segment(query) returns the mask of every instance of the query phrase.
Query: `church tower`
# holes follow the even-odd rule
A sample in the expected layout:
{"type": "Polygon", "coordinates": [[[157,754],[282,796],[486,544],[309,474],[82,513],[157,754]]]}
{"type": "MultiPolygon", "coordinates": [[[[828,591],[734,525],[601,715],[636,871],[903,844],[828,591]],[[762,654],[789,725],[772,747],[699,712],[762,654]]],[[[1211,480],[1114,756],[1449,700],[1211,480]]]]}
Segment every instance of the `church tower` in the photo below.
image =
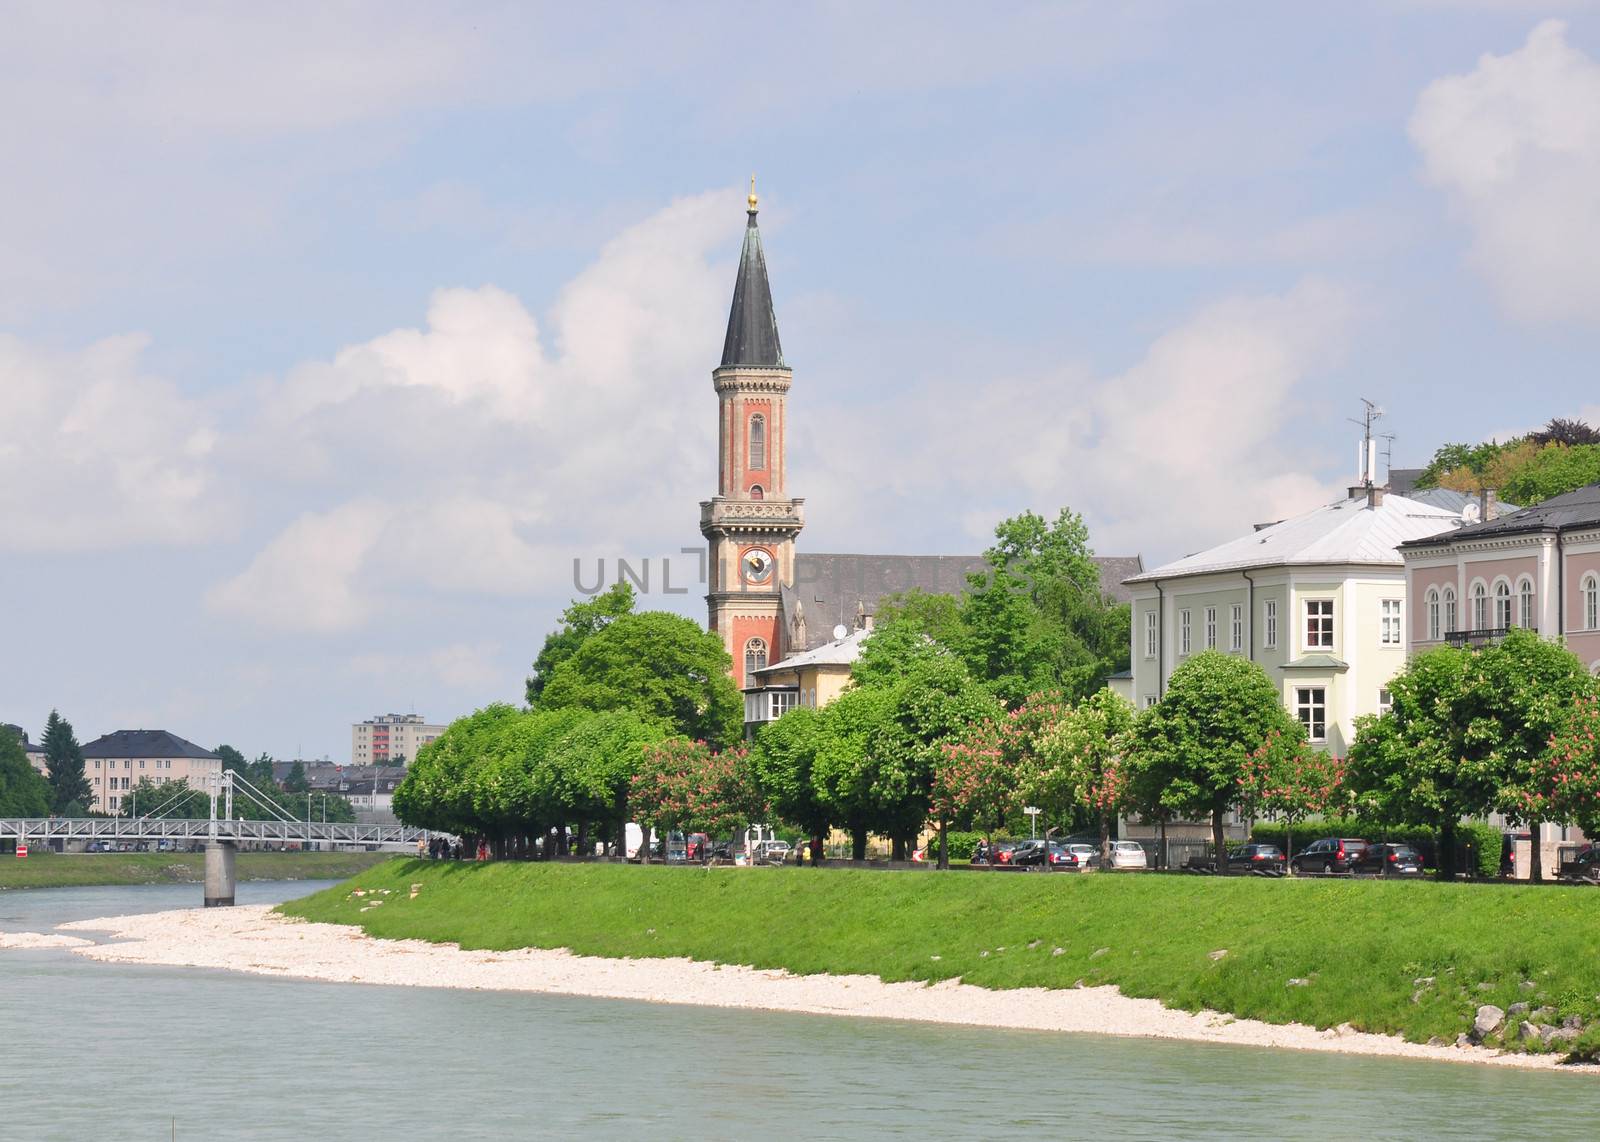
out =
{"type": "Polygon", "coordinates": [[[803,500],[788,497],[785,466],[786,402],[792,375],[783,358],[757,221],[758,203],[752,178],[747,224],[721,362],[712,377],[719,404],[719,480],[715,498],[701,503],[701,529],[709,544],[709,628],[721,637],[733,660],[733,679],[741,688],[751,684],[748,673],[778,661],[788,653],[781,591],[794,583],[794,541],[803,526],[803,500]]]}

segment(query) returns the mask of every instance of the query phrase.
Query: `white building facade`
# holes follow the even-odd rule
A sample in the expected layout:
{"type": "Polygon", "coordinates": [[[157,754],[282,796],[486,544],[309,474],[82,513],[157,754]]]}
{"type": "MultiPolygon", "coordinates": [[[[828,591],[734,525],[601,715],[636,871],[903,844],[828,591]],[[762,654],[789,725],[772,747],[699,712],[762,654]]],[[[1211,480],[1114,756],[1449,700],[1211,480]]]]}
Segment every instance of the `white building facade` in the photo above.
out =
{"type": "Polygon", "coordinates": [[[222,760],[219,755],[167,731],[125,730],[105,735],[81,747],[91,794],[90,811],[114,814],[121,812],[125,801],[142,780],[147,779],[158,785],[185,779],[190,788],[205,790],[222,771],[222,760]]]}
{"type": "Polygon", "coordinates": [[[421,748],[441,735],[446,727],[427,723],[420,714],[384,714],[353,725],[351,763],[355,765],[386,765],[402,757],[407,762],[413,761],[421,748]]]}

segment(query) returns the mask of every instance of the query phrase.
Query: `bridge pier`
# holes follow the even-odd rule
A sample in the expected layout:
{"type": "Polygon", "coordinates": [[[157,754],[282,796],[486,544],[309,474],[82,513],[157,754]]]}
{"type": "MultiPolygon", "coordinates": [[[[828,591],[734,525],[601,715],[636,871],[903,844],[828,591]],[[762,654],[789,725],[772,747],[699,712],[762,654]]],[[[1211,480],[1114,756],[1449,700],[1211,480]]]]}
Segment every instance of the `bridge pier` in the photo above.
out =
{"type": "Polygon", "coordinates": [[[236,880],[235,859],[237,846],[235,842],[223,840],[211,840],[206,844],[204,867],[204,907],[233,906],[235,902],[236,880]]]}

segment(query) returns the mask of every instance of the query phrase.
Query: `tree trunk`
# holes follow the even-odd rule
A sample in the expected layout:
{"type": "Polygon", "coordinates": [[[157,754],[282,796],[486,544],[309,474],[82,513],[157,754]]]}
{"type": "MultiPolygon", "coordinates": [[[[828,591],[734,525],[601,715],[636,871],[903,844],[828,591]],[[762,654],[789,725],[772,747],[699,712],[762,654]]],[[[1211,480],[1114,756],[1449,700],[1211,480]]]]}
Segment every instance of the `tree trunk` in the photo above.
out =
{"type": "Polygon", "coordinates": [[[1228,875],[1228,864],[1225,843],[1224,816],[1225,809],[1219,808],[1214,808],[1212,814],[1212,831],[1216,862],[1216,870],[1219,875],[1228,875]]]}
{"type": "Polygon", "coordinates": [[[1168,847],[1167,828],[1167,819],[1163,816],[1158,819],[1158,826],[1160,842],[1160,851],[1158,859],[1158,868],[1170,868],[1170,852],[1168,847]]]}
{"type": "Polygon", "coordinates": [[[1295,873],[1292,864],[1293,852],[1292,839],[1293,817],[1289,816],[1284,819],[1286,824],[1284,853],[1285,861],[1285,875],[1291,876],[1295,873]]]}
{"type": "Polygon", "coordinates": [[[823,858],[823,838],[822,834],[818,833],[812,835],[809,841],[811,852],[811,863],[813,867],[819,866],[823,858]]]}
{"type": "Polygon", "coordinates": [[[1530,855],[1529,870],[1530,882],[1537,882],[1542,880],[1542,861],[1540,839],[1540,822],[1534,822],[1529,825],[1530,835],[1530,855]]]}
{"type": "Polygon", "coordinates": [[[891,861],[905,861],[907,858],[907,845],[904,837],[900,835],[891,836],[891,853],[890,857],[891,861]]]}
{"type": "Polygon", "coordinates": [[[614,856],[625,861],[626,857],[626,828],[628,820],[627,792],[619,789],[614,798],[614,811],[616,820],[615,849],[614,856]]]}
{"type": "Polygon", "coordinates": [[[1454,880],[1456,870],[1456,859],[1455,848],[1456,824],[1454,820],[1447,819],[1441,822],[1438,832],[1438,841],[1436,857],[1438,862],[1437,879],[1444,881],[1454,880]]]}
{"type": "Polygon", "coordinates": [[[590,855],[589,830],[589,822],[586,818],[579,821],[577,836],[577,855],[584,856],[590,855]]]}
{"type": "Polygon", "coordinates": [[[866,827],[854,824],[851,828],[852,840],[852,861],[864,861],[866,857],[868,833],[866,827]]]}
{"type": "Polygon", "coordinates": [[[939,845],[940,849],[937,866],[940,870],[948,870],[950,866],[948,848],[948,820],[941,818],[939,822],[939,845]]]}
{"type": "MultiPolygon", "coordinates": [[[[648,822],[640,821],[642,840],[638,851],[641,865],[650,864],[650,856],[651,826],[648,822]]],[[[625,841],[624,843],[624,855],[625,853],[625,841]]]]}

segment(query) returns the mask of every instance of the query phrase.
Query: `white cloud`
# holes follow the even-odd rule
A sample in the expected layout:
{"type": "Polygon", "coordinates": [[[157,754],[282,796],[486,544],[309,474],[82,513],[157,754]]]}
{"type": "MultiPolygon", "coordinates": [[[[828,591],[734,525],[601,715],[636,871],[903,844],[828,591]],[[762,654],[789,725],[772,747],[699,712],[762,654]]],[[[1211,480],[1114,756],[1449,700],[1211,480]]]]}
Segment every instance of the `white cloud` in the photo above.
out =
{"type": "Polygon", "coordinates": [[[1600,63],[1567,43],[1564,23],[1548,20],[1535,27],[1522,47],[1503,56],[1484,55],[1473,72],[1439,79],[1422,92],[1410,122],[1410,135],[1424,158],[1428,178],[1447,192],[1472,228],[1471,262],[1491,283],[1505,309],[1521,321],[1600,320],[1600,173],[1600,63]]]}
{"type": "Polygon", "coordinates": [[[696,505],[714,482],[715,397],[710,384],[732,279],[727,261],[741,216],[738,197],[726,190],[680,200],[619,235],[559,293],[543,330],[519,299],[494,287],[440,290],[433,296],[424,328],[395,330],[293,370],[259,390],[259,415],[237,447],[264,499],[303,502],[306,487],[342,507],[297,515],[247,569],[212,592],[212,607],[271,626],[324,631],[350,628],[419,594],[570,595],[572,558],[635,556],[696,541],[696,505]]]}
{"type": "Polygon", "coordinates": [[[1338,490],[1313,474],[1345,456],[1344,437],[1319,426],[1307,440],[1297,437],[1314,414],[1327,416],[1328,399],[1310,384],[1334,363],[1359,315],[1343,290],[1309,280],[1283,295],[1233,298],[1210,305],[1155,340],[1139,361],[1118,375],[1096,376],[1082,368],[1058,367],[976,383],[970,378],[939,382],[859,419],[896,426],[895,432],[872,436],[872,448],[815,444],[839,465],[812,474],[810,511],[819,520],[841,509],[860,515],[859,528],[883,549],[903,521],[945,517],[957,505],[974,549],[988,539],[997,520],[1030,507],[1049,514],[1065,504],[1085,515],[1098,551],[1160,558],[1210,545],[1257,522],[1307,510],[1338,490]]]}
{"type": "Polygon", "coordinates": [[[206,411],[167,381],[146,373],[141,362],[146,340],[138,336],[111,337],[79,351],[52,351],[0,334],[0,403],[7,425],[0,443],[0,518],[4,518],[7,547],[32,551],[94,551],[145,543],[193,543],[212,538],[225,517],[216,485],[216,433],[206,411]]]}
{"type": "Polygon", "coordinates": [[[360,654],[350,660],[350,668],[357,673],[379,679],[390,693],[407,684],[428,688],[442,686],[451,690],[478,694],[503,692],[508,689],[508,680],[515,689],[516,678],[506,670],[500,644],[491,642],[477,643],[460,642],[438,647],[404,653],[376,652],[360,654]]]}

